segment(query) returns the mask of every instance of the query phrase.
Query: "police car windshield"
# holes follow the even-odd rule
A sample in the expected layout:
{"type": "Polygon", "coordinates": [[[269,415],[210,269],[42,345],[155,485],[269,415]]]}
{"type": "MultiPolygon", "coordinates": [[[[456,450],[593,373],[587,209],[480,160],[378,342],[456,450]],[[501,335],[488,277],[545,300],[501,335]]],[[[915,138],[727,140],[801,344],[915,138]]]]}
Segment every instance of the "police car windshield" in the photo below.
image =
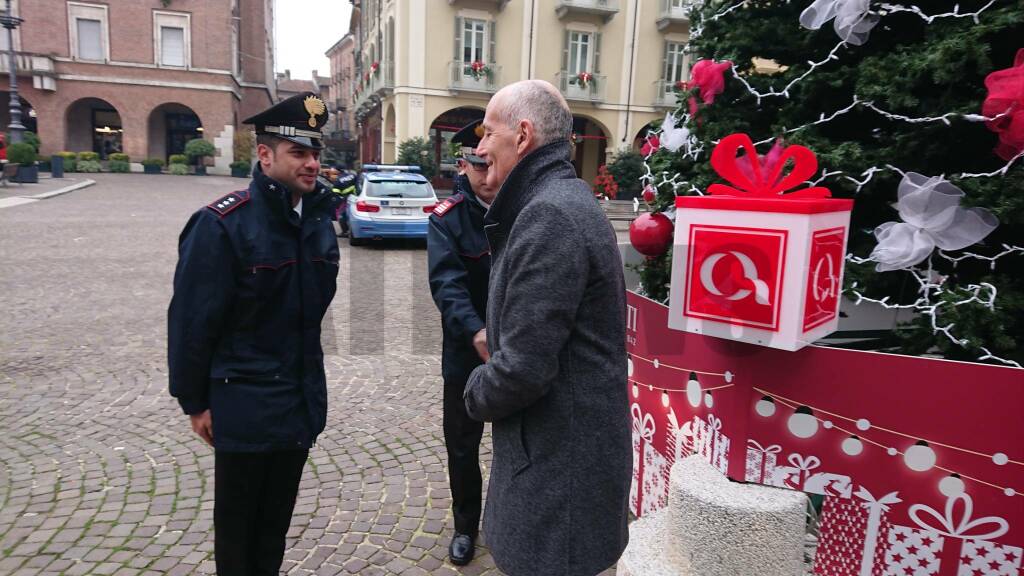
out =
{"type": "Polygon", "coordinates": [[[425,199],[433,197],[433,192],[428,183],[422,182],[393,180],[391,181],[368,181],[367,186],[366,195],[371,197],[388,198],[421,198],[425,199]]]}

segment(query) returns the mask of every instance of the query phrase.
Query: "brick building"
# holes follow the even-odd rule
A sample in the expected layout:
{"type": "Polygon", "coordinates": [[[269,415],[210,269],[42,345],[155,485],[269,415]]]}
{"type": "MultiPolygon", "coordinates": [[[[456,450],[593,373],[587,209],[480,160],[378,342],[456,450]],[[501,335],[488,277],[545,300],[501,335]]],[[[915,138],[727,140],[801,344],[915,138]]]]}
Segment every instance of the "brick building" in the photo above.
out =
{"type": "MultiPolygon", "coordinates": [[[[232,138],[239,121],[275,102],[273,35],[273,0],[136,0],[128,1],[14,0],[12,10],[25,21],[15,33],[14,46],[18,61],[19,93],[23,100],[23,123],[41,136],[43,156],[60,151],[95,151],[103,155],[118,150],[128,153],[133,162],[180,152],[187,140],[201,136],[214,143],[218,151],[213,172],[226,173],[233,159],[232,138]]],[[[0,69],[0,122],[5,128],[9,122],[6,56],[0,69]]],[[[0,47],[6,48],[6,37],[0,47]]]]}
{"type": "MultiPolygon", "coordinates": [[[[327,145],[339,152],[344,164],[352,164],[358,157],[355,129],[356,125],[352,103],[355,74],[356,34],[351,31],[325,52],[330,62],[330,76],[327,90],[323,95],[331,114],[328,124],[325,128],[327,135],[327,145]]],[[[351,23],[352,29],[357,29],[359,19],[354,16],[351,23]]]]}

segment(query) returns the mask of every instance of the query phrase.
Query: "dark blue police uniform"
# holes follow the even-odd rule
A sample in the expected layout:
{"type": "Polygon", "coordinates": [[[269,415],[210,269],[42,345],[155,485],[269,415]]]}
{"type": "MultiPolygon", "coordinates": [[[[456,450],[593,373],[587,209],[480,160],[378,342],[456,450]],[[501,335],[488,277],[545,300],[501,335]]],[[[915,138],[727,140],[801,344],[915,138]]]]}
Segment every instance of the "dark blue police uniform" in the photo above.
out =
{"type": "MultiPolygon", "coordinates": [[[[301,216],[293,209],[291,189],[265,175],[257,164],[249,189],[229,194],[193,214],[179,237],[179,260],[174,277],[174,292],[168,313],[169,389],[187,415],[196,415],[210,409],[215,450],[215,557],[218,576],[277,575],[283,558],[285,540],[309,448],[325,428],[327,404],[326,382],[320,338],[321,322],[335,294],[340,254],[331,222],[341,198],[322,186],[301,197],[301,216]]],[[[322,148],[320,129],[327,120],[326,107],[314,94],[298,94],[245,121],[256,125],[257,135],[270,135],[313,149],[322,148]]]]}
{"type": "Polygon", "coordinates": [[[482,361],[472,343],[474,335],[485,326],[490,262],[489,244],[484,233],[483,220],[486,209],[477,199],[465,175],[455,179],[455,193],[439,205],[429,218],[428,245],[429,282],[433,298],[442,316],[443,328],[442,371],[444,383],[443,425],[446,444],[456,532],[476,538],[480,521],[482,481],[478,454],[484,424],[470,418],[466,412],[463,394],[469,375],[482,361]]]}

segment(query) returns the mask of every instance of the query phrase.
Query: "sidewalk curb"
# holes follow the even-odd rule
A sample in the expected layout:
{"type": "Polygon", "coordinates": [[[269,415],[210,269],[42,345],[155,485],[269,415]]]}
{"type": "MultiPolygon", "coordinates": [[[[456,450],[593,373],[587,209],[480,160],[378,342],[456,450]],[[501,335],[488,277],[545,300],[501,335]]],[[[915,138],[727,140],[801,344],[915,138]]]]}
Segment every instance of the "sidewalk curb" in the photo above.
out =
{"type": "Polygon", "coordinates": [[[85,180],[63,188],[39,194],[25,197],[40,200],[52,198],[58,196],[91,186],[96,184],[96,181],[91,179],[87,179],[85,180]]]}

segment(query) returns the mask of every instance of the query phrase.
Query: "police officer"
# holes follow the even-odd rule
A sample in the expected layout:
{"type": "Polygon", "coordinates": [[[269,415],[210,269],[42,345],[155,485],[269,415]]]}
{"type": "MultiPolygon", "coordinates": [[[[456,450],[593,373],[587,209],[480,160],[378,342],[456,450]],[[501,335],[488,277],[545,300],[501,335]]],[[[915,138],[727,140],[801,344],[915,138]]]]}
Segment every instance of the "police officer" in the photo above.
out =
{"type": "Polygon", "coordinates": [[[320,334],[321,321],[335,293],[340,254],[330,220],[335,211],[339,196],[318,185],[319,151],[323,147],[321,129],[327,119],[325,103],[311,93],[296,95],[244,121],[256,125],[258,162],[249,189],[228,194],[194,213],[179,237],[179,256],[168,315],[169,389],[191,420],[193,430],[215,449],[215,560],[219,576],[278,575],[302,471],[310,448],[325,426],[327,397],[320,334]]]}
{"type": "Polygon", "coordinates": [[[334,181],[332,191],[341,197],[340,204],[338,209],[337,218],[341,232],[337,235],[340,237],[347,237],[349,233],[349,226],[347,206],[348,202],[348,197],[356,193],[356,175],[346,170],[341,172],[334,181]]]}
{"type": "Polygon", "coordinates": [[[442,316],[443,332],[442,374],[444,381],[443,423],[453,504],[455,534],[449,546],[449,558],[454,565],[465,565],[472,560],[480,521],[482,480],[478,454],[484,424],[470,419],[466,412],[463,392],[469,375],[475,367],[488,360],[485,325],[490,257],[488,242],[484,233],[483,217],[497,191],[485,186],[487,163],[473,153],[482,135],[481,121],[476,121],[463,128],[451,140],[460,147],[457,160],[460,174],[456,177],[454,194],[437,206],[429,218],[428,241],[429,282],[433,298],[442,316]]]}

